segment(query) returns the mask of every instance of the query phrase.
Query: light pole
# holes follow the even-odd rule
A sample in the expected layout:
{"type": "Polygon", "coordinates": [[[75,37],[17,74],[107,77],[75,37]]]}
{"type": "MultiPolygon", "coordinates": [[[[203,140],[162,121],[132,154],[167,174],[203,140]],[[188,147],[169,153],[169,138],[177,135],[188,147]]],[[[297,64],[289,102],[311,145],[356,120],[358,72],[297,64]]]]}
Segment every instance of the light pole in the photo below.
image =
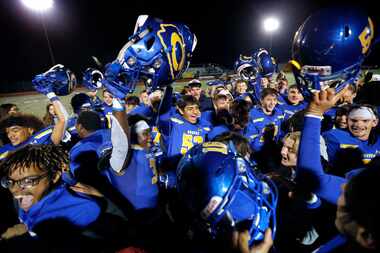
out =
{"type": "Polygon", "coordinates": [[[272,51],[272,47],[273,33],[279,28],[280,24],[278,19],[274,17],[268,17],[263,21],[263,25],[264,31],[268,33],[270,37],[270,46],[269,50],[272,51]]]}
{"type": "Polygon", "coordinates": [[[44,13],[53,7],[54,2],[52,1],[54,0],[22,0],[22,2],[25,6],[34,11],[38,12],[42,25],[44,32],[45,38],[47,42],[50,58],[53,66],[54,64],[55,66],[55,60],[51,44],[49,39],[47,30],[44,18],[44,13]]]}

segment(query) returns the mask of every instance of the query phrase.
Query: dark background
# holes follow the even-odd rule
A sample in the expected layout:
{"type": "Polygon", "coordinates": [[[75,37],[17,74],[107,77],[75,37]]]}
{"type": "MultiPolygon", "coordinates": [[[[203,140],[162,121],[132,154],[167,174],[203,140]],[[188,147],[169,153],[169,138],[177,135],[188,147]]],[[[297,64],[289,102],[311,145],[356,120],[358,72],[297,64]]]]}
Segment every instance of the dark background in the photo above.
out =
{"type": "MultiPolygon", "coordinates": [[[[248,53],[259,47],[269,47],[269,36],[262,31],[262,19],[269,14],[277,15],[281,20],[281,27],[273,36],[273,47],[272,54],[277,58],[278,62],[284,62],[290,59],[291,44],[293,36],[300,24],[315,10],[333,4],[343,9],[353,3],[360,3],[360,7],[366,10],[373,19],[375,24],[375,38],[379,30],[380,19],[375,6],[377,1],[333,1],[271,0],[259,1],[251,0],[215,1],[183,0],[179,1],[115,0],[100,1],[90,0],[55,0],[55,4],[52,10],[44,14],[43,18],[46,25],[56,61],[63,64],[73,70],[81,79],[81,72],[92,64],[91,56],[95,55],[104,63],[112,61],[133,31],[135,22],[139,14],[149,14],[170,21],[179,21],[188,25],[198,38],[198,43],[192,63],[219,63],[230,69],[240,53],[248,53]]],[[[20,0],[0,0],[1,48],[1,69],[0,82],[1,86],[23,81],[30,82],[34,75],[47,70],[51,65],[48,48],[39,14],[30,10],[23,6],[20,0]]],[[[378,64],[379,51],[375,47],[366,64],[378,64]]]]}

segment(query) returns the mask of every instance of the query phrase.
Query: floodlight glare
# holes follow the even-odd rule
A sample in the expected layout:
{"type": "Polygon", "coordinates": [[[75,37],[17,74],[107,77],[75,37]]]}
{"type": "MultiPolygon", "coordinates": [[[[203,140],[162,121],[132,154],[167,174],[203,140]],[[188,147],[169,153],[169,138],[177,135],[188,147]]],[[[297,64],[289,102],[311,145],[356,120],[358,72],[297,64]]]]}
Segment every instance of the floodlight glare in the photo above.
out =
{"type": "Polygon", "coordinates": [[[53,0],[22,0],[22,3],[27,7],[33,10],[42,12],[47,10],[53,7],[53,0]]]}
{"type": "Polygon", "coordinates": [[[270,18],[265,19],[263,23],[264,27],[264,30],[267,32],[272,32],[278,29],[280,24],[279,25],[279,20],[273,17],[268,17],[270,18]]]}

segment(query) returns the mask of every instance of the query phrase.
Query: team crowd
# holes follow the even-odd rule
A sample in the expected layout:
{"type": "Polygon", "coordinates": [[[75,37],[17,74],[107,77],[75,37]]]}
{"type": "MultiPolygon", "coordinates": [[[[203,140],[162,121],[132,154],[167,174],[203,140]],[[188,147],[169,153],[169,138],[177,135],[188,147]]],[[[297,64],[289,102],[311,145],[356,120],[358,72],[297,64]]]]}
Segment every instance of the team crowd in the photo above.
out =
{"type": "Polygon", "coordinates": [[[378,252],[380,239],[380,201],[377,188],[380,175],[379,101],[376,97],[380,76],[360,68],[375,42],[373,23],[369,17],[357,10],[323,9],[309,17],[295,33],[292,50],[292,58],[281,70],[269,51],[260,47],[249,55],[240,55],[235,63],[235,74],[210,81],[190,80],[179,88],[171,86],[186,70],[196,49],[197,39],[188,26],[181,23],[167,22],[145,15],[138,16],[134,32],[113,62],[103,65],[97,61],[97,68],[87,68],[80,82],[88,91],[74,94],[71,99],[72,116],[58,98],[74,92],[77,81],[75,74],[59,63],[33,79],[33,88],[49,99],[45,116],[41,119],[27,112],[19,112],[17,104],[2,104],[0,110],[0,177],[1,181],[0,252],[261,252],[378,252]],[[287,77],[294,74],[295,82],[291,84],[287,77]],[[145,88],[137,92],[136,87],[143,84],[145,88]]]}

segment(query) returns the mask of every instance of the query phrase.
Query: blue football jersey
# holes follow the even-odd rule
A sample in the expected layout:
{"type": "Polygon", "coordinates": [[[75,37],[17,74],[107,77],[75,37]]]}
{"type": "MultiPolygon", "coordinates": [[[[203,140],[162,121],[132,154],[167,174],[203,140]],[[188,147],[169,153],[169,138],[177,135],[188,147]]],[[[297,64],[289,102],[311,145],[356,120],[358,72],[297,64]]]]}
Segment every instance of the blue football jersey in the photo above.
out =
{"type": "Polygon", "coordinates": [[[0,160],[2,160],[6,158],[9,152],[10,152],[23,147],[26,145],[31,144],[52,144],[51,135],[53,131],[53,126],[49,126],[49,127],[43,129],[39,131],[30,137],[25,141],[22,143],[18,145],[14,146],[10,143],[0,147],[0,160]]]}
{"type": "Polygon", "coordinates": [[[76,226],[81,228],[85,227],[95,221],[100,216],[101,209],[97,202],[88,196],[88,195],[77,193],[74,196],[63,183],[55,188],[36,203],[32,205],[30,209],[26,212],[19,208],[19,218],[27,227],[29,232],[33,232],[33,228],[39,223],[46,220],[59,218],[64,219],[76,226]]]}
{"type": "Polygon", "coordinates": [[[282,111],[275,108],[272,115],[268,115],[263,112],[260,106],[256,106],[249,112],[249,122],[246,129],[245,136],[249,139],[252,150],[259,151],[264,143],[264,139],[263,135],[269,126],[274,126],[274,136],[275,140],[279,139],[281,135],[281,125],[284,119],[284,115],[282,111]]]}
{"type": "Polygon", "coordinates": [[[136,209],[149,208],[156,208],[158,201],[158,194],[157,175],[158,177],[155,158],[145,151],[144,149],[137,145],[132,145],[132,156],[129,164],[126,169],[122,170],[120,173],[116,173],[112,168],[108,168],[105,173],[111,184],[126,198],[131,202],[136,209]]]}
{"type": "Polygon", "coordinates": [[[338,129],[332,129],[323,133],[323,137],[326,143],[329,162],[332,164],[335,164],[337,153],[345,149],[350,148],[359,149],[362,154],[362,160],[364,164],[368,163],[380,153],[380,141],[378,138],[377,142],[372,145],[369,144],[368,141],[363,141],[351,135],[349,131],[338,129]]]}
{"type": "Polygon", "coordinates": [[[195,145],[202,143],[207,140],[206,139],[207,134],[210,130],[209,125],[200,121],[195,124],[190,123],[184,118],[180,114],[176,113],[171,115],[170,117],[165,117],[168,115],[164,115],[166,120],[160,117],[159,125],[160,131],[164,136],[164,138],[167,154],[168,157],[175,156],[180,154],[182,155],[184,154],[195,145]]]}
{"type": "Polygon", "coordinates": [[[112,148],[111,137],[111,129],[101,129],[94,132],[88,136],[76,143],[70,151],[69,155],[70,161],[70,170],[73,175],[75,175],[75,171],[81,166],[76,160],[76,159],[81,153],[95,151],[98,157],[98,158],[102,157],[104,153],[112,148]]]}

